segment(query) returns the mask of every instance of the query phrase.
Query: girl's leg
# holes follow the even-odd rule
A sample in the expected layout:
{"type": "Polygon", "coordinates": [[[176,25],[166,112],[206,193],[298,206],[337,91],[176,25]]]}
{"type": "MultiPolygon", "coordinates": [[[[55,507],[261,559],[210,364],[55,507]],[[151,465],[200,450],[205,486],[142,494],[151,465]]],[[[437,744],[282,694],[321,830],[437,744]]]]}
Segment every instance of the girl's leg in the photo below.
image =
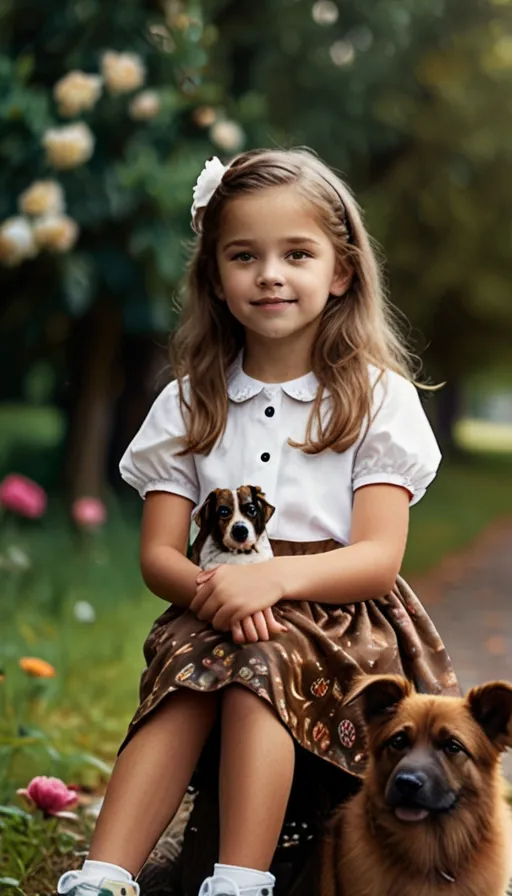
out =
{"type": "Polygon", "coordinates": [[[182,689],[161,704],[134,735],[117,760],[97,823],[88,858],[92,860],[108,862],[121,866],[136,876],[165,828],[178,809],[191,779],[193,772],[216,717],[219,696],[213,693],[203,694],[182,689]]]}
{"type": "Polygon", "coordinates": [[[231,685],[223,692],[220,782],[220,864],[235,865],[268,872],[277,845],[285,814],[292,783],[294,768],[294,744],[291,736],[270,706],[243,686],[231,685]]]}

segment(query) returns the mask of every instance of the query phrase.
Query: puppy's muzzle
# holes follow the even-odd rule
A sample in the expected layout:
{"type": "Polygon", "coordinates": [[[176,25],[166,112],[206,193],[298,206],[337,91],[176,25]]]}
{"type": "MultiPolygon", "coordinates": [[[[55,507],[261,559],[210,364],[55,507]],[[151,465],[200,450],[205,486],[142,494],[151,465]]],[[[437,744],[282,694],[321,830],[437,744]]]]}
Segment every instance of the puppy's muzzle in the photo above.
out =
{"type": "Polygon", "coordinates": [[[246,525],[243,523],[236,522],[232,527],[230,532],[231,536],[237,543],[242,544],[246,541],[249,535],[249,531],[246,525]]]}

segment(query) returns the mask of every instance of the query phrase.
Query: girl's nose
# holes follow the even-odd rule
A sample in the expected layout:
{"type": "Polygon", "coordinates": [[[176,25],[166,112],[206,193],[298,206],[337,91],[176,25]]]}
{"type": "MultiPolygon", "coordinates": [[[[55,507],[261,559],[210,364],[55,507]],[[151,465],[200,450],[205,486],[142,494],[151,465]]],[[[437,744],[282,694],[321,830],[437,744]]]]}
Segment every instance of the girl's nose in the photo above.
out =
{"type": "Polygon", "coordinates": [[[277,266],[268,265],[259,271],[257,277],[257,286],[263,289],[272,286],[282,286],[284,283],[284,278],[281,272],[277,268],[277,266]]]}

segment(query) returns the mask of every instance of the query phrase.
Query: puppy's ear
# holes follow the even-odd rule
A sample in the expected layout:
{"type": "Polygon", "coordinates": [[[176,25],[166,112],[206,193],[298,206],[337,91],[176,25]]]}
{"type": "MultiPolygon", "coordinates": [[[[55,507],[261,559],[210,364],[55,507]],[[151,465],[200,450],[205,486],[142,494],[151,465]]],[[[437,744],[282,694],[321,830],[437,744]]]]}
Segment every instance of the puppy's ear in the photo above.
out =
{"type": "Polygon", "coordinates": [[[466,696],[466,705],[474,718],[484,731],[488,737],[500,751],[512,746],[512,685],[504,681],[496,681],[472,688],[466,696]]]}
{"type": "Polygon", "coordinates": [[[215,508],[218,489],[210,492],[206,499],[193,516],[193,521],[200,529],[207,528],[213,517],[213,513],[215,508]]]}
{"type": "Polygon", "coordinates": [[[265,494],[259,486],[251,487],[253,497],[253,501],[257,503],[264,508],[265,522],[266,524],[269,521],[275,511],[275,507],[268,502],[265,496],[265,494]]]}
{"type": "Polygon", "coordinates": [[[413,689],[412,684],[402,676],[394,675],[377,676],[366,675],[357,679],[353,687],[345,699],[344,704],[349,705],[360,699],[364,720],[368,724],[378,719],[387,718],[395,712],[400,702],[412,693],[413,689]]]}

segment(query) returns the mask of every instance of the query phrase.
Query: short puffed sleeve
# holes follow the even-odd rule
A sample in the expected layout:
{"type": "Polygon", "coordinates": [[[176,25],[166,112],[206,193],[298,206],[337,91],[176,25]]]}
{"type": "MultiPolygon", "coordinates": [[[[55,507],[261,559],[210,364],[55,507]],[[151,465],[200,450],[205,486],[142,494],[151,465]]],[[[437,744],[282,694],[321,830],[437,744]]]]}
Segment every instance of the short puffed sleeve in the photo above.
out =
{"type": "Polygon", "coordinates": [[[441,460],[441,453],[414,384],[392,371],[387,371],[375,385],[371,423],[364,435],[355,453],[352,478],[353,490],[371,484],[386,483],[402,486],[411,493],[411,506],[419,501],[434,478],[441,460]]]}
{"type": "Polygon", "coordinates": [[[123,479],[137,490],[143,499],[149,491],[159,490],[183,496],[197,504],[199,497],[199,489],[194,458],[192,454],[177,456],[184,446],[183,439],[186,429],[180,406],[177,381],[173,381],[166,386],[154,402],[141,427],[126,450],[120,462],[120,472],[123,479]]]}

